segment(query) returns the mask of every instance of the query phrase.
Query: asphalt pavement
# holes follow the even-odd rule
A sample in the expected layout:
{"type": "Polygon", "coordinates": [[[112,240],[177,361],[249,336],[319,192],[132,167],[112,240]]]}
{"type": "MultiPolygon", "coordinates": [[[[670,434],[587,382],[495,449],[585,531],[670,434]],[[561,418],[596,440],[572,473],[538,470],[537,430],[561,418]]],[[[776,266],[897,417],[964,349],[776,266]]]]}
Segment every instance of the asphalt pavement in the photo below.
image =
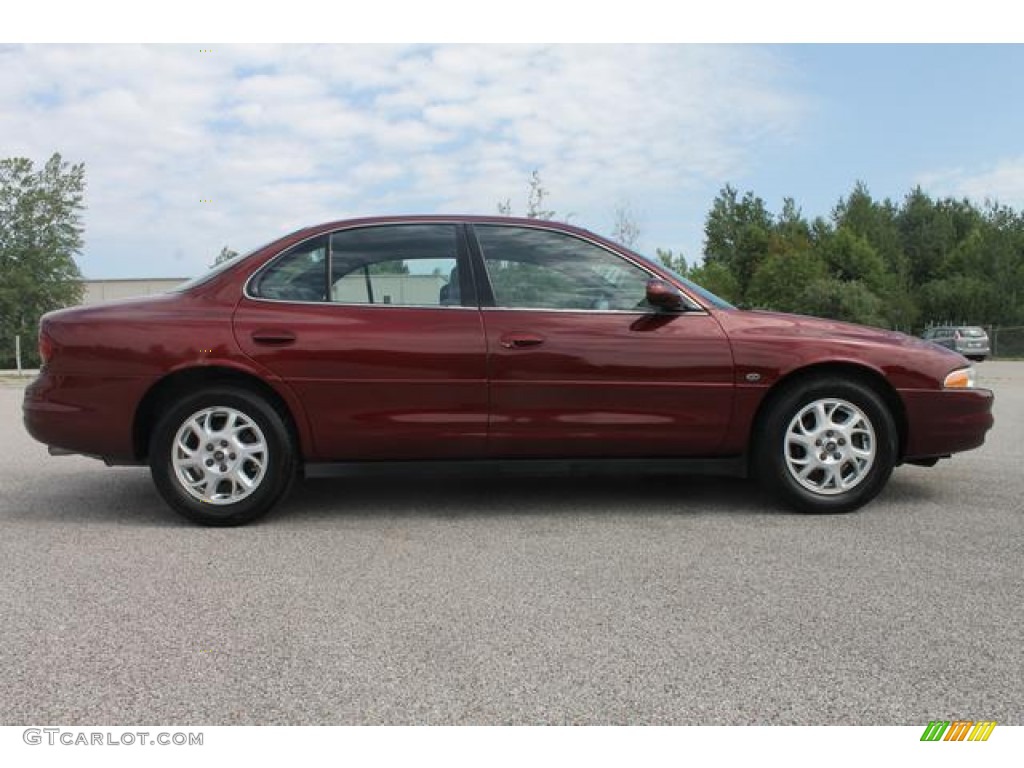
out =
{"type": "Polygon", "coordinates": [[[692,478],[310,480],[296,487],[286,504],[257,526],[208,530],[185,523],[160,501],[145,469],[108,467],[83,457],[51,457],[23,431],[19,382],[0,383],[0,724],[838,724],[921,725],[936,719],[990,720],[1024,726],[1024,479],[1019,438],[1024,425],[1024,362],[981,364],[982,383],[996,390],[996,426],[985,446],[930,468],[901,467],[878,500],[849,516],[802,516],[777,508],[749,482],[692,478]]]}

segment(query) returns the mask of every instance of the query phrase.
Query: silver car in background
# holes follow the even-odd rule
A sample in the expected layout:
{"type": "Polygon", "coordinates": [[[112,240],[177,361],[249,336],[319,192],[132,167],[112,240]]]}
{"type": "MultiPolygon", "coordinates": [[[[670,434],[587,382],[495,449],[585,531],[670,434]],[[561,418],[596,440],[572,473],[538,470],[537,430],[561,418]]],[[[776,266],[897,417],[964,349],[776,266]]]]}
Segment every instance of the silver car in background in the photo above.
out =
{"type": "Polygon", "coordinates": [[[984,329],[978,326],[937,326],[928,329],[923,333],[923,338],[953,350],[970,359],[980,361],[989,357],[991,353],[989,337],[984,329]]]}

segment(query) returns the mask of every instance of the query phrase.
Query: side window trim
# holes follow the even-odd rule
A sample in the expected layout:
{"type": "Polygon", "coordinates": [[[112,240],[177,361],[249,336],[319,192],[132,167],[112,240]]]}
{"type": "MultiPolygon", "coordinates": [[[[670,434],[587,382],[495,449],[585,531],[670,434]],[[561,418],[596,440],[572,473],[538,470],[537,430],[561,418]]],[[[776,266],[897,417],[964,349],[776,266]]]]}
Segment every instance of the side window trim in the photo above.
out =
{"type": "Polygon", "coordinates": [[[471,254],[471,238],[465,223],[460,222],[456,225],[457,229],[457,245],[456,262],[459,269],[460,294],[461,298],[459,308],[479,309],[480,303],[478,299],[479,294],[477,270],[475,262],[471,254]]]}
{"type": "Polygon", "coordinates": [[[473,271],[473,280],[475,293],[478,299],[478,305],[481,309],[488,308],[496,308],[496,303],[493,291],[486,268],[481,247],[475,231],[475,226],[471,223],[466,223],[464,227],[468,249],[468,255],[473,271]]]}

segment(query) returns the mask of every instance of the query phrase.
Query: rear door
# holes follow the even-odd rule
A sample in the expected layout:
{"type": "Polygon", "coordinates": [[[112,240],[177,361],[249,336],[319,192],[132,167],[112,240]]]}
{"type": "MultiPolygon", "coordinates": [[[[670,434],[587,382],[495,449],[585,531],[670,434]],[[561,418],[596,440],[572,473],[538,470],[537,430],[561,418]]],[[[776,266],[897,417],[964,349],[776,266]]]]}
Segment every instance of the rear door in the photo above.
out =
{"type": "Polygon", "coordinates": [[[479,272],[486,281],[481,287],[491,389],[490,454],[523,457],[594,456],[619,457],[713,455],[720,446],[730,421],[733,397],[732,357],[729,343],[719,323],[705,310],[661,314],[645,303],[645,287],[652,274],[632,261],[597,244],[563,232],[525,226],[476,224],[472,228],[479,272]]]}
{"type": "Polygon", "coordinates": [[[285,381],[301,397],[313,432],[318,460],[478,457],[484,451],[487,425],[487,394],[484,333],[469,268],[464,229],[461,224],[432,222],[367,226],[345,229],[301,243],[275,259],[251,280],[233,318],[236,337],[245,353],[285,381]]]}

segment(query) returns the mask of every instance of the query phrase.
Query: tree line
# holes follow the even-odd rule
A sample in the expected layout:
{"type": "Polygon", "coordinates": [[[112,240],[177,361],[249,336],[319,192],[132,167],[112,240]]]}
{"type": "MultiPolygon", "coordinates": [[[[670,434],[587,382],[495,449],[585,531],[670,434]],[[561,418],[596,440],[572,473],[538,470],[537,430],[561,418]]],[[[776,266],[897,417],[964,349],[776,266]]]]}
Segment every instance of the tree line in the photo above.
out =
{"type": "MultiPolygon", "coordinates": [[[[823,316],[917,333],[930,324],[947,322],[991,326],[1024,326],[1024,215],[1005,205],[987,201],[980,205],[967,199],[933,198],[917,186],[900,201],[874,199],[865,184],[858,181],[848,195],[840,199],[828,217],[807,218],[793,198],[785,198],[781,210],[774,214],[759,195],[727,185],[715,197],[705,219],[703,257],[689,264],[683,254],[660,248],[655,253],[668,266],[741,307],[760,308],[823,316]]],[[[0,369],[14,364],[14,337],[21,336],[24,365],[38,364],[35,339],[41,314],[82,300],[81,275],[76,262],[83,244],[85,166],[68,164],[56,153],[39,169],[27,158],[0,159],[0,369]]],[[[537,170],[529,176],[526,216],[543,219],[557,218],[537,170]]],[[[610,237],[632,248],[641,232],[630,208],[620,205],[615,211],[610,237]]],[[[513,214],[510,198],[498,202],[499,214],[513,214]]],[[[225,247],[214,262],[234,258],[238,254],[225,247]]]]}
{"type": "Polygon", "coordinates": [[[987,201],[980,206],[966,199],[933,198],[916,186],[899,203],[873,198],[865,184],[858,181],[848,195],[840,199],[829,217],[806,218],[792,198],[785,198],[781,212],[771,213],[762,199],[749,190],[742,195],[728,184],[716,197],[706,217],[703,262],[690,265],[669,250],[657,251],[663,262],[739,306],[802,313],[918,333],[928,325],[948,322],[992,326],[1024,325],[1024,216],[1009,207],[987,201]]]}
{"type": "MultiPolygon", "coordinates": [[[[740,307],[807,314],[917,333],[930,325],[949,323],[992,326],[1024,326],[1024,215],[1005,205],[987,201],[979,205],[967,199],[934,198],[916,186],[899,202],[874,198],[864,183],[858,181],[848,195],[840,199],[828,217],[807,218],[793,198],[785,198],[780,212],[772,213],[763,199],[750,190],[742,194],[728,184],[715,197],[705,219],[703,258],[689,262],[682,253],[657,247],[656,255],[665,265],[740,307]]],[[[628,205],[615,208],[610,238],[633,248],[641,229],[628,205]]],[[[547,192],[535,170],[528,181],[527,218],[557,218],[557,213],[545,207],[547,192]]],[[[498,203],[498,212],[507,215],[513,211],[508,198],[498,203]]]]}

